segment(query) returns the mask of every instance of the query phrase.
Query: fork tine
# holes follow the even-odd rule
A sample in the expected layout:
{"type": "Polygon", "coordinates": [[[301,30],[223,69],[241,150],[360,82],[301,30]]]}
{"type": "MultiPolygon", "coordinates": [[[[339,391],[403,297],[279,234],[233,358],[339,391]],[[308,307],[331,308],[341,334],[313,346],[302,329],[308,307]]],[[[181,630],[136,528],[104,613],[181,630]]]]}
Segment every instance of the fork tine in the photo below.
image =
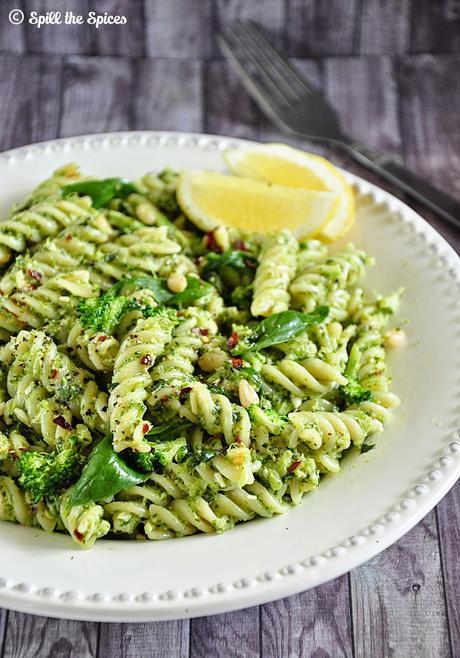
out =
{"type": "Polygon", "coordinates": [[[278,85],[266,71],[257,58],[253,51],[235,28],[236,27],[232,25],[225,29],[225,34],[228,43],[230,41],[233,45],[232,51],[234,56],[239,60],[240,65],[246,69],[250,63],[252,70],[246,71],[246,75],[254,79],[254,75],[257,75],[258,80],[262,87],[261,91],[268,95],[275,101],[278,106],[282,106],[286,105],[286,99],[283,95],[278,85]]]}
{"type": "Polygon", "coordinates": [[[250,36],[257,45],[260,51],[263,52],[265,59],[271,63],[283,77],[284,80],[297,90],[298,94],[302,96],[320,93],[311,85],[296,70],[271,44],[265,37],[256,25],[251,20],[246,21],[239,21],[239,25],[244,26],[246,34],[250,36]]]}
{"type": "Polygon", "coordinates": [[[270,76],[279,87],[290,102],[296,102],[311,94],[311,91],[303,80],[284,58],[270,45],[254,24],[249,21],[238,21],[234,24],[238,29],[239,33],[247,48],[251,50],[266,74],[270,76]]]}
{"type": "Polygon", "coordinates": [[[218,37],[219,44],[224,54],[239,76],[243,85],[260,106],[282,130],[286,129],[284,123],[280,121],[279,112],[279,106],[275,103],[265,87],[261,83],[253,74],[249,75],[245,69],[245,60],[237,56],[231,41],[222,33],[218,37]]]}
{"type": "Polygon", "coordinates": [[[281,107],[286,106],[286,99],[279,89],[279,87],[267,73],[253,53],[232,26],[224,29],[221,38],[221,44],[224,48],[227,55],[238,70],[246,87],[252,92],[257,93],[258,100],[263,102],[264,106],[269,106],[271,111],[275,112],[281,107]],[[246,70],[248,62],[252,65],[253,70],[249,74],[246,70]]]}

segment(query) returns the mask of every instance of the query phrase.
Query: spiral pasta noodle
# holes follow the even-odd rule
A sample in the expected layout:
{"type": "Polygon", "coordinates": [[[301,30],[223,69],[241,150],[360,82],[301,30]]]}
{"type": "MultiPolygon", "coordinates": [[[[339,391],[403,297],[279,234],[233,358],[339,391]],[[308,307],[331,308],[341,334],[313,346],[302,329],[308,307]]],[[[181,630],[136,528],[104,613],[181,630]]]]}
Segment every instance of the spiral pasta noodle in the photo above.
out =
{"type": "Polygon", "coordinates": [[[112,382],[114,386],[110,393],[109,404],[110,428],[113,434],[113,441],[114,447],[117,452],[129,447],[140,452],[150,452],[150,447],[144,440],[144,435],[150,429],[151,424],[143,419],[146,409],[147,388],[150,384],[151,379],[149,371],[170,340],[176,321],[175,316],[169,313],[159,313],[156,317],[139,320],[133,329],[123,340],[114,364],[112,382]]]}
{"type": "Polygon", "coordinates": [[[255,316],[268,316],[288,309],[290,297],[288,287],[291,280],[295,273],[298,244],[294,237],[287,231],[281,231],[266,238],[263,243],[259,258],[259,262],[254,283],[254,290],[250,313],[255,316]]]}

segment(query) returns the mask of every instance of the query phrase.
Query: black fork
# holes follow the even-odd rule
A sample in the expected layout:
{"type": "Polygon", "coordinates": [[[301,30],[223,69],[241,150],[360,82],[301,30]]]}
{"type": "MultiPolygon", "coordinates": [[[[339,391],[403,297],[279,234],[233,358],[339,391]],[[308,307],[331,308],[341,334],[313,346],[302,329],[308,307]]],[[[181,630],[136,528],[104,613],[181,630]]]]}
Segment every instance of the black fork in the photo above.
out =
{"type": "Polygon", "coordinates": [[[450,223],[460,229],[460,202],[409,170],[386,155],[355,140],[343,131],[338,113],[329,103],[266,39],[257,27],[250,21],[237,21],[223,29],[218,41],[223,52],[240,77],[245,87],[273,123],[284,133],[294,134],[312,140],[327,142],[345,151],[358,162],[367,167],[419,201],[450,223]]]}

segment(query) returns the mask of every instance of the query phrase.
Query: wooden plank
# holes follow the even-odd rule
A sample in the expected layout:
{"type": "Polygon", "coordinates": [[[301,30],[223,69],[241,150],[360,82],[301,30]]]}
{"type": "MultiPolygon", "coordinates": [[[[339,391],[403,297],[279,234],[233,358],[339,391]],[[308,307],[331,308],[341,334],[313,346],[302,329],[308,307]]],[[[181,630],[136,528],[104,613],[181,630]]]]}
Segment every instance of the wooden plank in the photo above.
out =
{"type": "Polygon", "coordinates": [[[150,0],[145,3],[145,9],[147,52],[149,56],[170,58],[205,57],[211,53],[212,30],[212,5],[211,0],[187,0],[185,8],[183,0],[150,0]]]}
{"type": "Polygon", "coordinates": [[[0,609],[0,655],[3,655],[3,649],[6,637],[7,617],[8,619],[9,611],[6,609],[0,609]]]}
{"type": "Polygon", "coordinates": [[[427,52],[431,53],[446,52],[460,52],[460,7],[458,2],[454,0],[414,0],[412,24],[413,28],[412,41],[412,52],[427,52]]]}
{"type": "Polygon", "coordinates": [[[347,58],[328,58],[325,62],[325,94],[339,113],[344,129],[357,139],[395,155],[401,152],[401,139],[398,127],[398,97],[395,72],[392,60],[387,57],[372,58],[351,57],[347,58]]]}
{"type": "Polygon", "coordinates": [[[66,60],[64,67],[64,88],[62,102],[61,135],[65,136],[98,132],[127,130],[130,126],[130,92],[131,70],[129,62],[125,59],[105,57],[85,57],[73,56],[66,60]]]}
{"type": "Polygon", "coordinates": [[[236,20],[245,20],[250,19],[254,21],[263,28],[264,32],[270,39],[271,43],[280,48],[284,48],[286,11],[284,0],[259,0],[256,2],[247,2],[247,0],[215,0],[215,26],[213,31],[214,43],[214,54],[221,55],[216,38],[222,27],[231,23],[236,20]]]}
{"type": "MultiPolygon", "coordinates": [[[[84,23],[80,25],[60,23],[44,25],[39,28],[25,21],[26,51],[34,53],[46,53],[79,54],[90,53],[92,49],[92,40],[95,29],[84,23]]],[[[66,11],[71,11],[76,15],[87,16],[89,8],[88,0],[60,0],[59,4],[52,0],[41,0],[37,3],[25,1],[27,12],[36,11],[42,14],[59,11],[64,15],[66,11]]]]}
{"type": "Polygon", "coordinates": [[[214,60],[208,63],[206,68],[205,87],[206,108],[205,121],[205,131],[214,134],[220,134],[245,138],[257,138],[260,119],[260,113],[254,102],[250,98],[236,75],[226,61],[214,60]],[[235,99],[239,100],[235,104],[235,99]]]}
{"type": "Polygon", "coordinates": [[[203,122],[202,91],[202,62],[195,60],[156,59],[158,60],[140,60],[136,63],[133,73],[133,127],[137,129],[151,129],[201,131],[203,122]]]}
{"type": "Polygon", "coordinates": [[[426,518],[397,543],[366,564],[351,572],[354,638],[356,655],[368,658],[387,656],[394,658],[431,657],[442,658],[451,656],[447,625],[435,514],[431,512],[426,518]]]}
{"type": "MultiPolygon", "coordinates": [[[[6,6],[2,7],[2,13],[0,23],[0,51],[11,53],[16,52],[24,52],[25,48],[25,27],[24,22],[16,24],[10,20],[9,16],[11,11],[18,9],[24,12],[24,0],[15,0],[15,2],[10,3],[6,6]]],[[[13,12],[12,19],[13,21],[16,15],[13,12]]]]}
{"type": "Polygon", "coordinates": [[[344,576],[321,586],[296,596],[262,606],[261,616],[262,620],[262,638],[261,655],[265,658],[278,658],[282,656],[308,656],[346,658],[353,655],[352,635],[348,577],[344,576]]]}
{"type": "Polygon", "coordinates": [[[450,632],[450,637],[452,648],[452,656],[460,656],[460,601],[459,597],[460,587],[460,565],[458,557],[458,548],[460,544],[460,528],[459,524],[460,514],[460,483],[457,483],[448,495],[439,503],[437,510],[441,552],[447,605],[447,610],[450,632]]]}
{"type": "Polygon", "coordinates": [[[261,655],[260,644],[259,621],[259,606],[222,615],[195,619],[191,621],[190,654],[192,658],[208,658],[220,656],[227,658],[257,658],[261,655]]]}
{"type": "Polygon", "coordinates": [[[145,54],[145,38],[143,0],[131,0],[127,2],[123,0],[91,0],[92,10],[103,15],[105,11],[110,15],[124,16],[127,20],[126,24],[120,25],[103,25],[98,29],[90,28],[95,53],[104,55],[141,56],[145,54]]]}
{"type": "Polygon", "coordinates": [[[95,658],[97,649],[98,629],[98,623],[82,622],[77,622],[36,616],[10,611],[8,615],[6,639],[4,645],[3,658],[35,658],[39,656],[60,656],[68,658],[95,658]]]}
{"type": "Polygon", "coordinates": [[[98,658],[159,658],[189,658],[189,620],[141,624],[101,624],[98,658]]]}
{"type": "Polygon", "coordinates": [[[385,54],[389,55],[408,52],[410,47],[411,23],[411,12],[412,0],[368,0],[363,3],[362,9],[359,52],[369,54],[385,54]]]}
{"type": "Polygon", "coordinates": [[[61,84],[61,60],[56,57],[0,55],[0,150],[4,150],[18,146],[55,137],[57,133],[59,122],[59,104],[61,84]]]}
{"type": "Polygon", "coordinates": [[[354,53],[359,23],[359,15],[360,3],[356,0],[330,0],[326,2],[322,0],[287,0],[287,42],[289,54],[295,56],[322,55],[346,55],[354,53]]]}
{"type": "MultiPolygon", "coordinates": [[[[458,175],[460,168],[460,133],[458,129],[458,100],[460,92],[460,80],[457,73],[460,62],[460,55],[452,55],[436,56],[422,55],[401,58],[399,74],[399,84],[401,91],[401,104],[406,161],[408,167],[430,180],[455,197],[460,199],[460,181],[458,175]]],[[[430,215],[430,221],[456,248],[460,250],[460,239],[457,230],[451,227],[434,215],[430,215]]]]}

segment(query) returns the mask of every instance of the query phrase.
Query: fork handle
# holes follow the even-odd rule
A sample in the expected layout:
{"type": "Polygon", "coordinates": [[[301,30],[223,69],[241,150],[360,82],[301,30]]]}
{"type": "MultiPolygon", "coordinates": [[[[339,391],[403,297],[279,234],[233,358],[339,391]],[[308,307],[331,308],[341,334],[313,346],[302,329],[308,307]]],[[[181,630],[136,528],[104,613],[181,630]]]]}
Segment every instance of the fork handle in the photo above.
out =
{"type": "Polygon", "coordinates": [[[420,202],[458,229],[460,228],[460,202],[455,199],[426,180],[413,173],[387,156],[363,144],[353,142],[346,144],[346,150],[355,160],[383,177],[400,189],[420,202]]]}

